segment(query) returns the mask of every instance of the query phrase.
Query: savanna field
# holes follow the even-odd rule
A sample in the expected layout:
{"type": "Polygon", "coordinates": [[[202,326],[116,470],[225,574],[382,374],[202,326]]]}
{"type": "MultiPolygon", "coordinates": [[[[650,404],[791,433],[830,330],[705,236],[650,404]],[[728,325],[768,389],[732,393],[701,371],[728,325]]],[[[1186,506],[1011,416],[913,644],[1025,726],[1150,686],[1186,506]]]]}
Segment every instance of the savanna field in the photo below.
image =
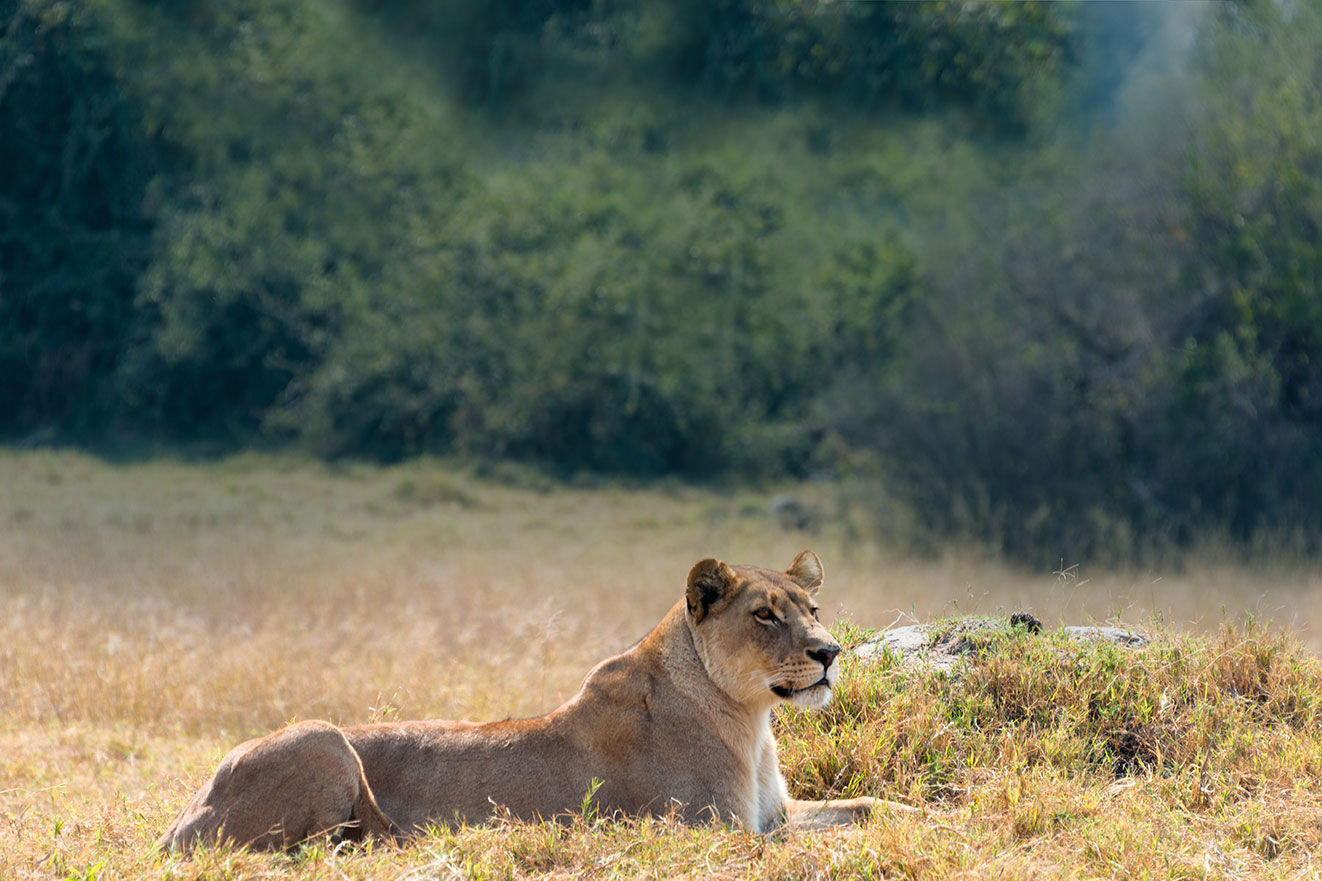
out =
{"type": "Polygon", "coordinates": [[[129,879],[774,878],[1318,878],[1322,869],[1322,198],[1322,4],[1309,0],[1190,2],[829,2],[814,0],[0,0],[0,881],[129,879]],[[681,596],[690,565],[705,557],[783,569],[805,547],[825,562],[822,618],[848,648],[891,626],[1030,611],[1047,630],[982,635],[978,659],[946,674],[883,657],[849,659],[827,711],[776,716],[781,762],[794,796],[876,796],[917,809],[882,813],[858,829],[770,834],[598,816],[432,832],[406,847],[309,844],[288,855],[214,849],[184,861],[152,845],[232,746],[296,720],[497,719],[545,713],[573,694],[592,665],[639,640],[681,596]],[[1119,623],[1152,637],[1140,651],[1065,640],[1060,624],[1119,623]]]}
{"type": "Polygon", "coordinates": [[[73,453],[33,451],[0,454],[0,818],[0,879],[603,877],[996,877],[1309,878],[1322,873],[1322,665],[1322,577],[1303,565],[1194,562],[1169,571],[1092,571],[1086,561],[1055,561],[1034,572],[955,553],[915,563],[868,542],[865,517],[828,484],[726,492],[674,483],[646,488],[555,483],[513,466],[474,468],[433,460],[386,468],[252,455],[211,462],[114,465],[73,453]],[[230,746],[295,719],[326,718],[343,723],[426,717],[488,719],[537,714],[567,698],[593,663],[632,644],[680,597],[687,568],[703,555],[781,568],[804,546],[817,550],[827,567],[822,616],[847,645],[891,624],[1030,609],[1048,625],[1116,620],[1152,633],[1155,644],[1137,653],[1025,635],[1008,636],[957,678],[901,666],[896,659],[846,666],[835,702],[823,713],[782,712],[777,725],[783,767],[796,796],[874,794],[921,808],[916,815],[882,815],[860,830],[760,836],[725,828],[589,817],[564,825],[505,822],[426,837],[405,848],[331,849],[316,843],[288,856],[212,851],[187,861],[153,852],[153,842],[230,746]],[[771,503],[787,492],[823,513],[812,534],[781,524],[771,503]]]}

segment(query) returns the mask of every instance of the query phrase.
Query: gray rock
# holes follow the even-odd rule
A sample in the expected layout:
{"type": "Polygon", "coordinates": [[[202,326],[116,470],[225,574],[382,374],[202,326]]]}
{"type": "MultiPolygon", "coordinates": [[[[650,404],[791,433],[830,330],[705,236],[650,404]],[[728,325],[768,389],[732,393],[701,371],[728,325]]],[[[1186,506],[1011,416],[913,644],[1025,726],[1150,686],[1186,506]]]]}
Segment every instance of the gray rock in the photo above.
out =
{"type": "Polygon", "coordinates": [[[1150,638],[1139,632],[1116,627],[1104,626],[1065,626],[1063,631],[1073,638],[1086,641],[1109,641],[1126,648],[1140,648],[1151,644],[1150,638]]]}
{"type": "MultiPolygon", "coordinates": [[[[971,617],[938,625],[922,624],[893,628],[876,635],[853,649],[853,656],[861,660],[875,660],[886,652],[898,655],[904,663],[922,665],[949,672],[962,660],[976,654],[990,636],[1018,632],[1030,638],[1041,630],[1041,624],[1031,617],[1021,614],[1009,617],[971,617]]],[[[1125,648],[1138,648],[1150,644],[1149,638],[1138,632],[1116,627],[1086,626],[1069,626],[1062,629],[1069,637],[1083,641],[1108,641],[1125,648]]]]}
{"type": "Polygon", "coordinates": [[[790,495],[781,495],[773,499],[770,506],[771,513],[775,516],[781,528],[787,531],[800,531],[813,534],[819,531],[823,518],[820,507],[790,495]]]}

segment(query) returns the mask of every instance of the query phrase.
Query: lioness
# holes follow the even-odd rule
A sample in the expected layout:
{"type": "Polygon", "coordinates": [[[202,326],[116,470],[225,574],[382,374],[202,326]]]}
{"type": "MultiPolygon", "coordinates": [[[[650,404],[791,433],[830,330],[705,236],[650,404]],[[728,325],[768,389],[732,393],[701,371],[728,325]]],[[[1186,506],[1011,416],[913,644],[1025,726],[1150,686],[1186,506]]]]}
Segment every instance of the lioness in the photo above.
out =
{"type": "Polygon", "coordinates": [[[763,832],[788,823],[815,826],[853,823],[868,816],[877,801],[868,797],[820,803],[790,799],[778,765],[770,712],[782,700],[817,710],[830,701],[840,647],[818,621],[814,598],[824,578],[817,555],[804,550],[784,573],[704,559],[690,569],[685,595],[647,636],[628,650],[595,666],[571,700],[543,717],[489,723],[418,721],[339,728],[324,722],[303,722],[241,745],[228,754],[158,843],[163,847],[186,849],[200,843],[227,841],[259,848],[284,848],[313,835],[405,837],[431,825],[482,822],[498,804],[521,819],[551,818],[581,808],[588,793],[600,811],[647,815],[675,811],[688,822],[714,817],[763,832]]]}

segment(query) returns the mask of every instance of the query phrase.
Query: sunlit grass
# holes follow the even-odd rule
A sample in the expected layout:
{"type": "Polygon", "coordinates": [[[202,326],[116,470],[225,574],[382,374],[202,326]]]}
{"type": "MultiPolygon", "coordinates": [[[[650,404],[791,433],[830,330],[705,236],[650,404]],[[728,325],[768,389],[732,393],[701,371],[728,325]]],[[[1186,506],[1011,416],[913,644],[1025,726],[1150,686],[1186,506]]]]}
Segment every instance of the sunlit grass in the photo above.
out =
{"type": "Polygon", "coordinates": [[[996,876],[1307,877],[1322,840],[1322,679],[1315,656],[1322,588],[1316,572],[1207,565],[1175,572],[1053,574],[1059,563],[1032,574],[958,555],[925,562],[899,560],[860,538],[868,524],[821,486],[789,488],[826,511],[820,535],[785,531],[775,523],[768,491],[556,486],[515,467],[475,472],[446,463],[331,468],[297,459],[245,457],[199,466],[164,461],[116,468],[76,454],[37,452],[0,455],[0,830],[0,878],[444,878],[465,876],[762,877],[996,876]],[[595,661],[634,642],[680,595],[687,566],[704,555],[783,567],[802,547],[814,547],[826,562],[825,612],[847,645],[895,619],[1030,608],[1050,623],[1122,616],[1153,631],[1157,642],[1139,653],[1045,637],[1006,637],[986,661],[954,678],[883,661],[847,667],[836,702],[823,714],[785,713],[778,722],[783,768],[800,796],[875,794],[921,807],[919,816],[884,816],[860,831],[759,837],[736,830],[680,827],[664,819],[619,822],[588,818],[561,827],[508,823],[432,835],[412,847],[331,851],[317,842],[292,855],[210,852],[189,863],[150,852],[152,842],[229,746],[294,719],[493,718],[541,713],[566,698],[595,661]],[[1244,624],[1245,608],[1277,625],[1244,624]]]}

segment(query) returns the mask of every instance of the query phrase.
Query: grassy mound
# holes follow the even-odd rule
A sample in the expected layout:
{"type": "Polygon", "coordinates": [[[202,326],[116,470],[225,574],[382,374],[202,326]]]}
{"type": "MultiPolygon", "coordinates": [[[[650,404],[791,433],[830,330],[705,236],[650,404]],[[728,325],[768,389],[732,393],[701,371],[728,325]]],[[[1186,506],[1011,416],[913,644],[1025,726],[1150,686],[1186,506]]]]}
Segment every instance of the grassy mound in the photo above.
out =
{"type": "MultiPolygon", "coordinates": [[[[993,644],[953,676],[903,665],[890,653],[873,662],[854,661],[832,705],[823,714],[789,711],[780,716],[781,756],[794,790],[818,797],[849,796],[871,792],[896,792],[915,802],[956,802],[986,774],[1050,773],[1064,778],[1117,780],[1128,776],[1188,784],[1181,804],[1190,809],[1246,797],[1322,772],[1318,735],[1322,712],[1322,665],[1290,638],[1258,627],[1227,625],[1212,638],[1164,634],[1147,649],[1131,650],[1106,643],[1073,641],[1060,632],[1046,637],[1014,632],[988,637],[993,644]]],[[[847,625],[838,629],[845,642],[859,642],[861,632],[847,625]]]]}

